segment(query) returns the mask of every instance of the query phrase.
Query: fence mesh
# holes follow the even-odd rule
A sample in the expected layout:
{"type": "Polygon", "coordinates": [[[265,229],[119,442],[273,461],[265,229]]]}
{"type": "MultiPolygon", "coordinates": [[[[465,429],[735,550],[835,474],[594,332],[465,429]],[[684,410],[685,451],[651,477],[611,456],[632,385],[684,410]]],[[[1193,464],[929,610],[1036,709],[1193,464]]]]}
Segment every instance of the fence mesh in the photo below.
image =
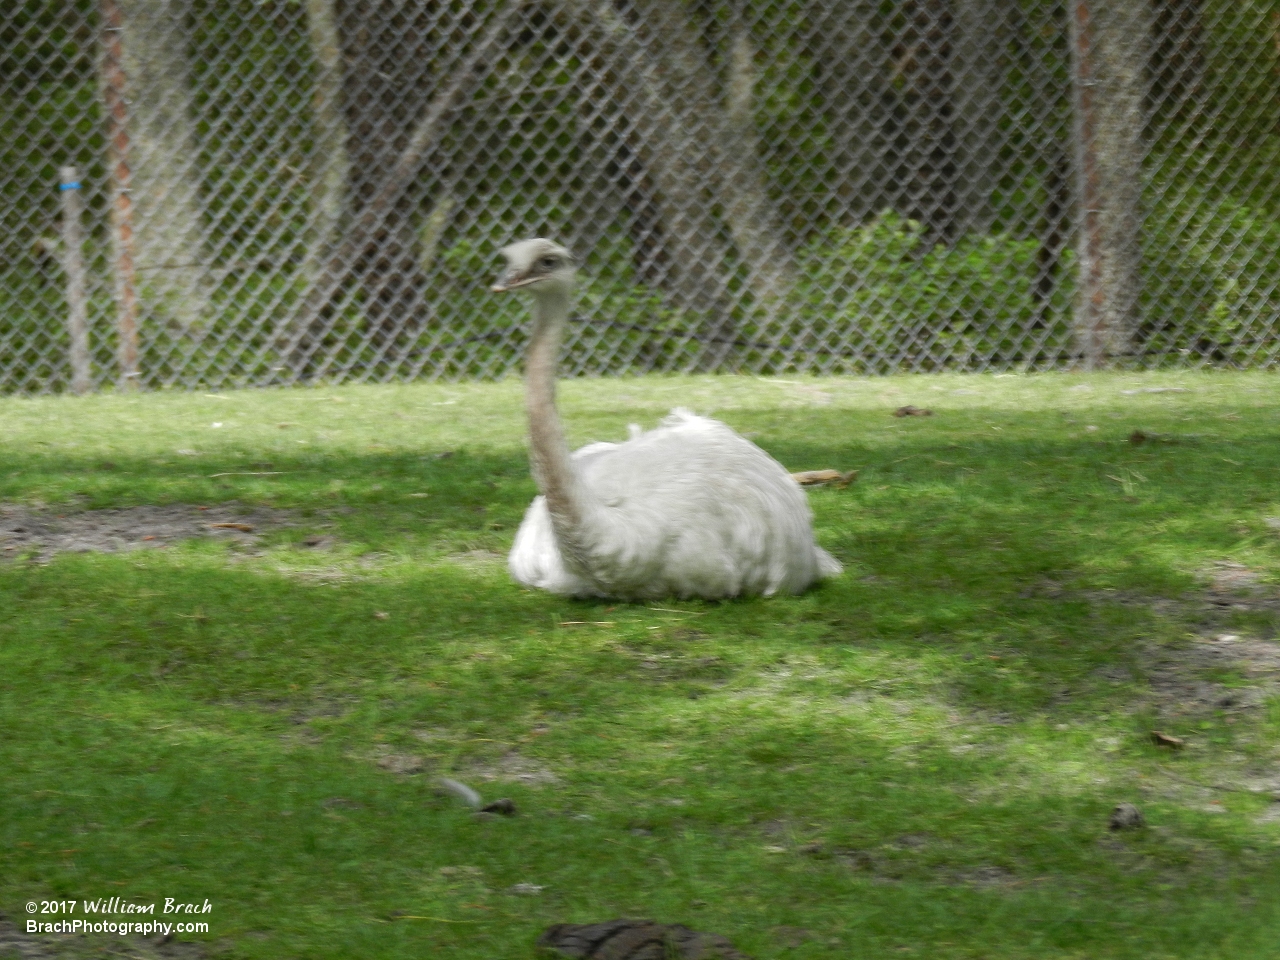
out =
{"type": "Polygon", "coordinates": [[[15,0],[0,29],[0,391],[43,392],[114,385],[180,388],[425,378],[496,378],[517,370],[528,326],[522,303],[488,294],[501,245],[536,234],[563,241],[583,260],[577,311],[564,348],[567,375],[699,370],[830,373],[1192,365],[1274,366],[1280,353],[1280,9],[1260,0],[535,0],[15,0]]]}

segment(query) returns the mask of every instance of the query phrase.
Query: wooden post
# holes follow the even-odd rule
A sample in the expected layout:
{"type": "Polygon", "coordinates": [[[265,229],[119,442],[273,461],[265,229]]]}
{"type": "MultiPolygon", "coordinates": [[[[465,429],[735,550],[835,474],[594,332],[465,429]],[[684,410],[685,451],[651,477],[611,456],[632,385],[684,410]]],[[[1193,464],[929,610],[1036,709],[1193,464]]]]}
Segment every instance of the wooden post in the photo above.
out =
{"type": "Polygon", "coordinates": [[[71,390],[78,395],[84,395],[90,388],[90,365],[87,330],[87,315],[85,293],[85,279],[81,235],[82,204],[77,169],[73,166],[60,167],[60,186],[62,214],[62,235],[70,343],[70,362],[72,371],[71,390]]]}
{"type": "Polygon", "coordinates": [[[123,14],[118,0],[101,0],[103,31],[102,81],[113,197],[111,220],[115,243],[116,310],[117,320],[119,380],[120,390],[133,390],[138,388],[138,305],[133,244],[133,208],[131,195],[130,142],[127,121],[126,79],[123,64],[123,14]]]}

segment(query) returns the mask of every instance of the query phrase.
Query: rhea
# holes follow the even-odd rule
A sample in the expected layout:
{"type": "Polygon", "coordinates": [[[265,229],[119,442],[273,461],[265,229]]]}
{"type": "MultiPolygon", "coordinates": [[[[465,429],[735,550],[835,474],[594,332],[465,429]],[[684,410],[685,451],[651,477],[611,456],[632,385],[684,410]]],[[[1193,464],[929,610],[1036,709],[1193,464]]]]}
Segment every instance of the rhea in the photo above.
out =
{"type": "Polygon", "coordinates": [[[492,289],[496,292],[523,291],[533,297],[533,326],[527,350],[525,376],[532,474],[541,493],[527,510],[509,558],[509,571],[518,583],[562,595],[639,600],[669,597],[718,599],[744,596],[800,593],[820,579],[840,573],[840,563],[815,543],[810,510],[804,491],[775,459],[722,423],[677,408],[658,428],[644,433],[634,426],[630,440],[620,443],[593,443],[570,454],[555,403],[558,351],[573,297],[576,267],[568,249],[540,237],[512,244],[501,251],[508,265],[492,289]]]}

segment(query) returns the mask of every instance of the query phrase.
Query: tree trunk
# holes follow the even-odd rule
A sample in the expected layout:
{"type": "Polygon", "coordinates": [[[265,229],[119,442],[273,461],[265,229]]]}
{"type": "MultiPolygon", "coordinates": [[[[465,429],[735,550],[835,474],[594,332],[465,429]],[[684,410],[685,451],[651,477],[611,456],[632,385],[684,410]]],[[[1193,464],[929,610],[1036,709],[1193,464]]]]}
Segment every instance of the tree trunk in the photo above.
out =
{"type": "Polygon", "coordinates": [[[123,65],[127,79],[135,257],[143,314],[140,322],[162,323],[183,335],[202,337],[209,299],[209,276],[205,256],[196,159],[198,151],[191,90],[186,4],[177,0],[121,0],[123,65]]]}
{"type": "Polygon", "coordinates": [[[904,84],[902,133],[900,137],[901,177],[905,187],[907,214],[924,225],[925,248],[950,241],[956,234],[956,145],[953,127],[953,76],[951,70],[951,38],[953,23],[951,5],[945,0],[912,0],[907,7],[907,25],[896,53],[896,71],[904,84]]]}
{"type": "Polygon", "coordinates": [[[952,53],[953,96],[955,145],[957,150],[955,228],[957,234],[968,232],[989,233],[994,217],[993,196],[1000,176],[1002,137],[999,121],[1003,107],[1002,88],[1005,49],[1009,25],[1006,19],[1010,5],[1007,0],[955,0],[952,53]]]}
{"type": "Polygon", "coordinates": [[[1128,352],[1138,320],[1141,285],[1141,252],[1140,245],[1145,71],[1148,61],[1150,30],[1148,0],[1071,0],[1072,63],[1075,106],[1079,295],[1075,308],[1076,333],[1085,367],[1095,369],[1104,366],[1110,358],[1128,352]]]}
{"type": "Polygon", "coordinates": [[[832,173],[829,186],[840,210],[834,219],[846,226],[860,225],[896,202],[893,176],[897,165],[895,143],[899,94],[891,82],[894,70],[891,47],[884,39],[886,25],[879,0],[843,0],[837,3],[822,3],[811,16],[813,24],[807,40],[830,142],[832,173]]]}
{"type": "MultiPolygon", "coordinates": [[[[1166,123],[1192,127],[1201,114],[1206,66],[1206,56],[1203,17],[1203,0],[1153,0],[1153,17],[1148,116],[1159,115],[1166,123]]],[[[1179,131],[1178,140],[1186,136],[1186,131],[1179,131]]]]}
{"type": "Polygon", "coordinates": [[[732,33],[722,139],[718,147],[722,169],[718,192],[736,247],[749,272],[749,284],[757,307],[763,311],[765,323],[771,327],[795,281],[795,268],[774,204],[769,197],[760,140],[754,122],[754,100],[756,76],[753,45],[745,26],[739,22],[732,33]]]}
{"type": "Polygon", "coordinates": [[[1059,320],[1054,315],[1056,295],[1062,278],[1062,258],[1070,243],[1073,212],[1072,166],[1068,114],[1070,107],[1053,66],[1067,53],[1066,9],[1060,8],[1044,12],[1041,19],[1031,20],[1016,3],[1010,9],[1010,32],[1017,50],[1028,107],[1014,121],[1021,135],[1031,144],[1034,152],[1034,169],[1039,171],[1042,181],[1039,215],[1034,225],[1038,243],[1035,278],[1031,293],[1035,302],[1035,325],[1041,332],[1053,329],[1059,320]]]}
{"type": "Polygon", "coordinates": [[[344,78],[344,68],[334,0],[307,0],[308,37],[316,73],[312,105],[316,133],[310,172],[311,200],[310,226],[304,274],[309,288],[317,282],[324,263],[336,247],[345,206],[350,169],[347,147],[349,133],[343,108],[342,86],[344,78]]]}
{"type": "Polygon", "coordinates": [[[755,72],[751,42],[740,20],[735,21],[725,85],[718,80],[696,26],[678,0],[649,0],[641,4],[576,2],[569,3],[583,59],[598,67],[595,72],[614,102],[626,105],[613,123],[623,131],[618,143],[615,176],[625,190],[641,259],[639,275],[665,289],[673,308],[700,315],[703,347],[696,365],[711,370],[726,361],[738,338],[730,313],[732,297],[728,284],[734,247],[747,271],[748,288],[768,319],[778,311],[794,279],[794,268],[768,188],[753,116],[755,72]]]}
{"type": "MultiPolygon", "coordinates": [[[[714,157],[705,149],[711,120],[699,105],[712,88],[687,20],[674,0],[658,0],[643,6],[643,12],[629,18],[613,3],[577,3],[578,18],[588,18],[587,45],[602,59],[611,95],[617,102],[629,104],[626,115],[632,136],[626,147],[638,158],[654,188],[650,199],[657,210],[661,236],[653,251],[659,256],[643,272],[659,276],[675,308],[700,315],[704,344],[696,365],[711,370],[730,353],[733,337],[727,280],[730,247],[713,214],[714,157]]],[[[624,12],[635,14],[628,4],[624,12]]]]}
{"type": "Polygon", "coordinates": [[[342,344],[327,346],[324,341],[343,310],[358,305],[366,319],[366,340],[378,353],[378,359],[393,363],[411,346],[425,316],[425,276],[417,253],[414,217],[424,199],[411,193],[418,174],[439,143],[450,116],[477,86],[490,63],[501,51],[510,16],[521,4],[512,1],[495,13],[474,45],[450,63],[446,77],[436,78],[433,37],[438,12],[434,4],[413,6],[408,12],[396,0],[354,0],[338,14],[348,68],[343,93],[349,140],[349,176],[344,235],[326,257],[291,328],[290,340],[282,346],[296,379],[322,375],[342,344]]]}

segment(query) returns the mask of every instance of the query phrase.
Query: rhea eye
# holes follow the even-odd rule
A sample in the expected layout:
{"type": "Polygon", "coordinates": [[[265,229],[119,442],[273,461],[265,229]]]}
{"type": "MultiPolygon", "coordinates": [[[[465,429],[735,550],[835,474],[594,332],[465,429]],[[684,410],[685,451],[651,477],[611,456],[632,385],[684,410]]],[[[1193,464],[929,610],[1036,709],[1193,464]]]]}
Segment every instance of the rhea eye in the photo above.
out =
{"type": "Polygon", "coordinates": [[[559,262],[558,258],[554,256],[549,255],[543,257],[539,262],[543,268],[550,269],[558,266],[559,262]]]}

